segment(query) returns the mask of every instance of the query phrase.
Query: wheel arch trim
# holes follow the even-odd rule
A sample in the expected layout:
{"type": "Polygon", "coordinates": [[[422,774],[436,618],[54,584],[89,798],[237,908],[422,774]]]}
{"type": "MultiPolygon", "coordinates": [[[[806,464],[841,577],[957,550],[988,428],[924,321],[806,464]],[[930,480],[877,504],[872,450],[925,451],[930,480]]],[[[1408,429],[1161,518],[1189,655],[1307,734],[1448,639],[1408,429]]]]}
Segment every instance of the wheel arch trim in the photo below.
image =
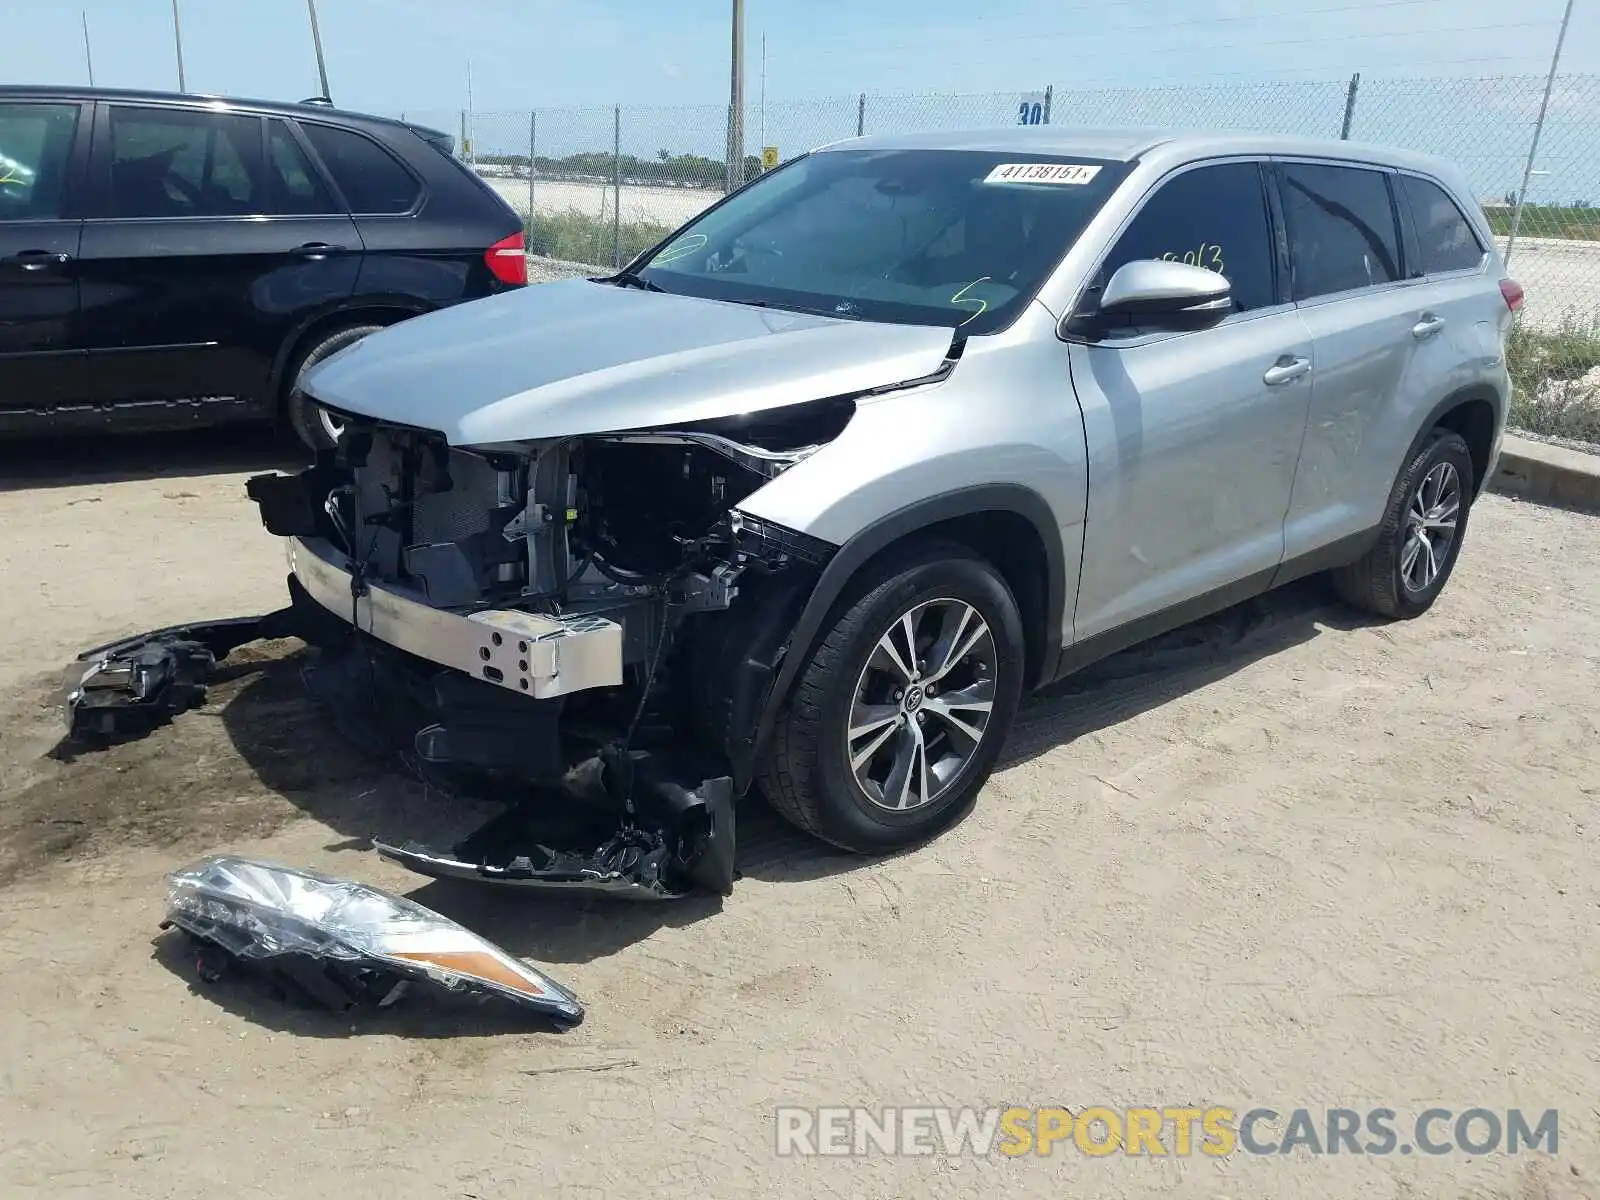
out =
{"type": "Polygon", "coordinates": [[[997,483],[968,487],[918,501],[876,520],[850,538],[834,553],[820,575],[795,624],[749,745],[747,761],[734,763],[741,790],[750,777],[802,667],[836,605],[859,573],[882,553],[911,536],[955,519],[1002,512],[1025,519],[1034,529],[1043,548],[1046,576],[1039,678],[1027,682],[1036,687],[1055,678],[1054,668],[1061,650],[1066,591],[1065,550],[1061,533],[1049,504],[1036,492],[1021,485],[997,483]]]}
{"type": "Polygon", "coordinates": [[[286,373],[295,356],[306,349],[308,335],[321,328],[330,332],[341,325],[357,325],[366,323],[391,324],[431,311],[431,306],[405,296],[384,296],[348,298],[319,308],[298,321],[281,341],[272,366],[268,393],[276,405],[283,398],[286,373]]]}
{"type": "MultiPolygon", "coordinates": [[[[1429,411],[1414,435],[1401,462],[1402,466],[1413,459],[1434,429],[1439,428],[1443,418],[1452,411],[1472,402],[1486,403],[1494,415],[1494,424],[1490,432],[1490,443],[1480,478],[1474,480],[1473,496],[1474,500],[1487,489],[1488,479],[1494,467],[1494,450],[1497,439],[1504,429],[1506,417],[1506,406],[1504,400],[1490,384],[1482,383],[1461,387],[1441,398],[1429,411]]],[[[1475,458],[1473,466],[1476,472],[1480,465],[1475,458]]]]}

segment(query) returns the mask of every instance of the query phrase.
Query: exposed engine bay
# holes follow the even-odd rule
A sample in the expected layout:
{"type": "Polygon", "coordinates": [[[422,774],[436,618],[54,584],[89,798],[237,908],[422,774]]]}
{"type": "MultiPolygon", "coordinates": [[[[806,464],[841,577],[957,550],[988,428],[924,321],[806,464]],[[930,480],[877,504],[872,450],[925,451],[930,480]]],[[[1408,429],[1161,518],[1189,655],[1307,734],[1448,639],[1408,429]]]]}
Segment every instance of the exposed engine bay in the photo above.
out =
{"type": "Polygon", "coordinates": [[[255,476],[247,485],[268,530],[289,540],[291,606],[260,620],[180,627],[86,653],[89,666],[68,700],[69,720],[82,736],[111,736],[198,703],[209,666],[244,641],[291,632],[319,649],[307,682],[346,732],[372,749],[391,752],[434,784],[507,801],[507,812],[445,852],[378,836],[379,852],[423,874],[663,898],[698,888],[726,893],[733,881],[733,802],[750,785],[757,725],[795,620],[835,547],[744,514],[738,505],[765,483],[839,433],[854,411],[843,399],[690,427],[470,448],[450,447],[438,434],[351,417],[339,444],[301,473],[255,476]]]}

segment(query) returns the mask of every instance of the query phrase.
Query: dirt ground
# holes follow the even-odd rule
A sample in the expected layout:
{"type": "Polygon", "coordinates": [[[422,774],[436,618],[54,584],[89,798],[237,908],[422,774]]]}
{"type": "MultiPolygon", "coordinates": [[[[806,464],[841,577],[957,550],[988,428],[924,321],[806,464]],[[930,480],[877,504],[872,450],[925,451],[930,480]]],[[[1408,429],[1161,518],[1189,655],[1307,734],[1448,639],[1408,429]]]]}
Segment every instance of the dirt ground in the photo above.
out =
{"type": "Polygon", "coordinates": [[[1304,585],[1121,657],[1030,705],[972,819],[928,848],[883,862],[843,858],[787,831],[754,802],[741,810],[740,880],[731,899],[660,906],[532,899],[427,883],[375,859],[365,838],[451,829],[469,817],[341,743],[301,695],[296,644],[266,646],[229,670],[206,706],[140,742],[97,754],[61,753],[54,687],[73,653],[98,641],[184,619],[267,610],[282,596],[283,556],[242,495],[243,477],[281,454],[242,438],[57,447],[0,461],[0,1195],[605,1197],[621,1195],[1475,1197],[1550,1200],[1600,1196],[1600,521],[1492,498],[1480,503],[1455,580],[1429,617],[1402,625],[1366,624],[1304,585]],[[159,933],[165,870],[219,849],[279,858],[405,891],[550,969],[588,1003],[588,1021],[565,1034],[421,997],[357,1022],[284,1006],[248,984],[196,985],[186,957],[159,933]],[[1357,1107],[1561,1110],[1557,1156],[1101,1158],[791,1160],[773,1154],[776,1104],[1357,1107]]]}

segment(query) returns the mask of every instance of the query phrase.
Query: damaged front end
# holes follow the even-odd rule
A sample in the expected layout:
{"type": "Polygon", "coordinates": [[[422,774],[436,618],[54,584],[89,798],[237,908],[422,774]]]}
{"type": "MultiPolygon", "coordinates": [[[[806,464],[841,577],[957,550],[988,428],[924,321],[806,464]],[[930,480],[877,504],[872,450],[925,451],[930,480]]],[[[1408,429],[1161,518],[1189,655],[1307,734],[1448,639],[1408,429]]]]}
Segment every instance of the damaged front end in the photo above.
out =
{"type": "Polygon", "coordinates": [[[724,775],[705,779],[693,789],[680,780],[688,776],[665,755],[609,749],[574,768],[561,785],[514,804],[445,853],[414,843],[374,843],[380,855],[423,875],[521,887],[601,893],[635,899],[671,899],[695,889],[726,895],[734,879],[735,842],[732,780],[724,775]]]}
{"type": "Polygon", "coordinates": [[[180,627],[92,651],[68,699],[69,724],[82,737],[141,731],[200,701],[207,671],[237,645],[257,637],[299,636],[318,648],[307,682],[350,737],[399,756],[432,784],[506,802],[506,812],[445,851],[380,836],[379,853],[424,875],[661,899],[695,890],[727,893],[734,879],[734,802],[752,780],[756,731],[795,620],[835,547],[742,513],[741,501],[840,433],[855,409],[848,398],[675,428],[462,448],[434,433],[349,415],[341,444],[301,473],[255,476],[247,486],[269,531],[288,539],[290,607],[262,619],[180,627]]]}

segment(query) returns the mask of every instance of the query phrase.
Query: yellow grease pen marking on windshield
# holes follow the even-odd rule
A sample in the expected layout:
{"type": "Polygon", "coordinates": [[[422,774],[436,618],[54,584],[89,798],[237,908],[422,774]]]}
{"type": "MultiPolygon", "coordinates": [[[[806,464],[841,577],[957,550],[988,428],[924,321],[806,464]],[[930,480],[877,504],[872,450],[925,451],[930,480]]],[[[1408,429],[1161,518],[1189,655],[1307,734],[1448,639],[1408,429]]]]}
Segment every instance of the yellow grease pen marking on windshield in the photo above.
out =
{"type": "Polygon", "coordinates": [[[955,305],[975,303],[980,306],[960,325],[962,326],[982,315],[987,309],[987,301],[979,297],[970,297],[966,294],[980,284],[990,281],[990,277],[985,276],[978,279],[963,287],[951,299],[950,304],[955,305]]]}
{"type": "Polygon", "coordinates": [[[0,185],[24,182],[21,175],[12,173],[14,168],[8,166],[4,169],[4,173],[0,175],[0,185]]]}
{"type": "Polygon", "coordinates": [[[658,255],[650,265],[664,265],[678,260],[690,254],[704,246],[709,238],[703,234],[694,234],[686,237],[682,241],[669,246],[658,255]]]}

